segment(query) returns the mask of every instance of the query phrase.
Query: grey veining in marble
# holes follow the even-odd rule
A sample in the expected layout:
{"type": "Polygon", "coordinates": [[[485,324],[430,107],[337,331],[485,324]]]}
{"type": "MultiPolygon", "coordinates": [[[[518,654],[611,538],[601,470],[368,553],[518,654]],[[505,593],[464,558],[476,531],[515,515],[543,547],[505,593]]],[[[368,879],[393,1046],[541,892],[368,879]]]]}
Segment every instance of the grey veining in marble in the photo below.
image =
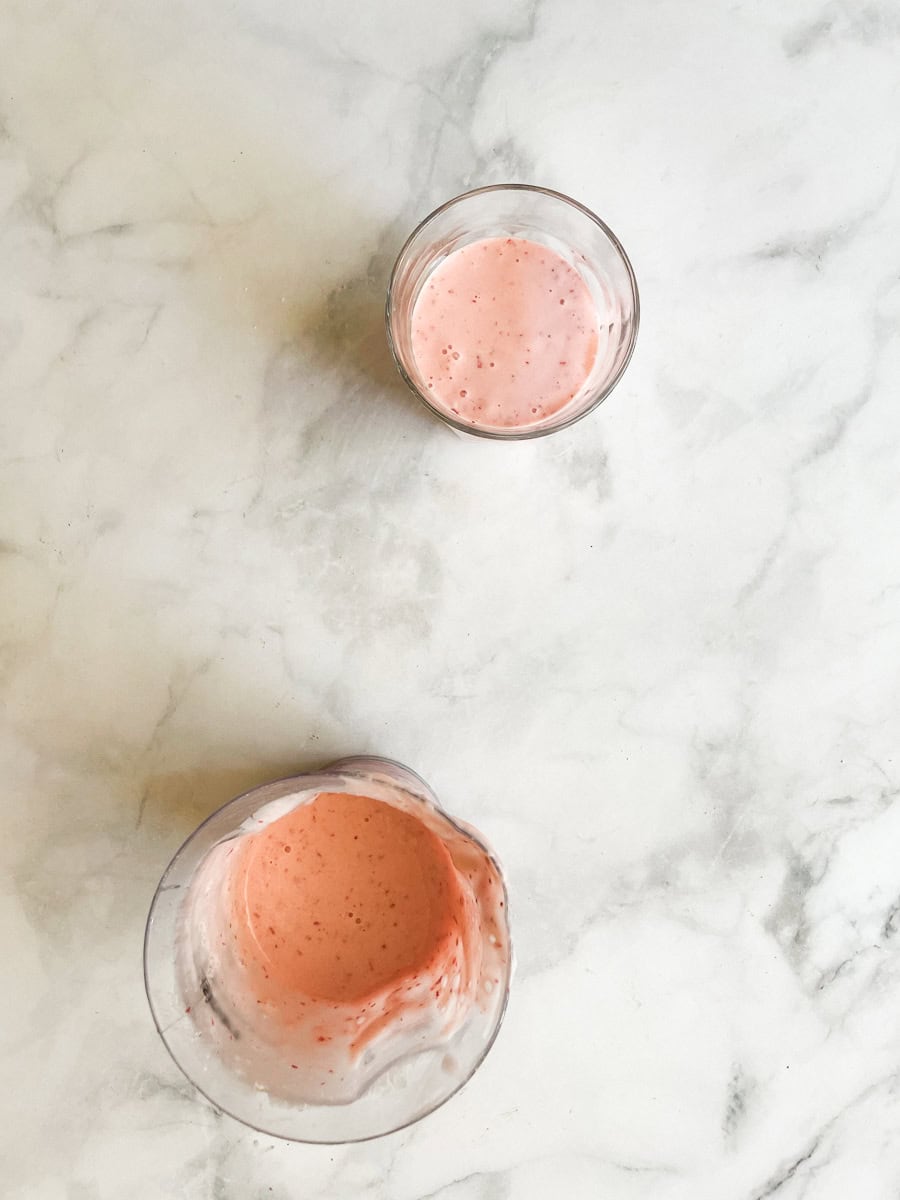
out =
{"type": "Polygon", "coordinates": [[[3,768],[0,1023],[2,1192],[18,1200],[547,1200],[895,1200],[900,1191],[900,406],[899,8],[896,2],[612,3],[595,0],[377,2],[9,0],[0,9],[0,755],[3,768]],[[345,753],[382,752],[412,764],[499,848],[509,872],[519,971],[503,1034],[469,1088],[409,1132],[356,1148],[310,1148],[256,1136],[200,1102],[158,1043],[144,1000],[139,954],[146,908],[169,855],[201,817],[244,787],[345,753]],[[512,178],[570,192],[606,218],[630,250],[645,308],[637,354],[619,390],[591,419],[539,443],[500,447],[459,441],[409,400],[390,365],[380,320],[387,271],[406,231],[435,204],[472,185],[512,178]]]}

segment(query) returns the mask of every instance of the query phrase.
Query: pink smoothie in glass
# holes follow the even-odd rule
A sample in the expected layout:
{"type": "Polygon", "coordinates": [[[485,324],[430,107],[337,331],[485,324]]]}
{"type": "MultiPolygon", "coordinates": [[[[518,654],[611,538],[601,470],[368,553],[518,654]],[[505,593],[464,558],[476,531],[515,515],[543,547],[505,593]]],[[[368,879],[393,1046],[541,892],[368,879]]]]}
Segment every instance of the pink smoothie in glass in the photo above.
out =
{"type": "Polygon", "coordinates": [[[479,427],[514,428],[532,426],[559,412],[578,395],[591,374],[598,354],[598,312],[590,290],[579,272],[560,255],[545,245],[522,238],[488,238],[471,243],[450,254],[429,276],[415,304],[412,319],[412,353],[431,401],[462,421],[479,427]]]}

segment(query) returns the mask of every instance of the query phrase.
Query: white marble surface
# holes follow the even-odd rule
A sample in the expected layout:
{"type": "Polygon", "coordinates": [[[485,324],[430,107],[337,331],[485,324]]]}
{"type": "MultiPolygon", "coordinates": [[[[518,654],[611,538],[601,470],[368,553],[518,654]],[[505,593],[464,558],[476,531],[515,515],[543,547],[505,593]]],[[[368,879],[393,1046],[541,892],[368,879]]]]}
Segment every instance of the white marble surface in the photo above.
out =
{"type": "Polygon", "coordinates": [[[889,1200],[900,1193],[900,548],[900,182],[900,7],[895,0],[738,3],[415,2],[6,0],[0,9],[0,762],[3,768],[0,1191],[16,1200],[295,1200],[764,1200],[889,1200]],[[174,848],[199,818],[248,784],[365,750],[406,760],[495,842],[509,869],[520,968],[504,1032],[481,1072],[461,1096],[411,1131],[357,1148],[309,1148],[258,1137],[198,1101],[159,1043],[143,999],[141,928],[155,883],[174,848]],[[379,321],[386,270],[405,233],[431,206],[468,186],[514,178],[571,192],[606,217],[630,250],[642,288],[644,320],[636,358],[615,396],[592,418],[542,443],[499,447],[458,440],[409,400],[392,372],[379,321]]]}

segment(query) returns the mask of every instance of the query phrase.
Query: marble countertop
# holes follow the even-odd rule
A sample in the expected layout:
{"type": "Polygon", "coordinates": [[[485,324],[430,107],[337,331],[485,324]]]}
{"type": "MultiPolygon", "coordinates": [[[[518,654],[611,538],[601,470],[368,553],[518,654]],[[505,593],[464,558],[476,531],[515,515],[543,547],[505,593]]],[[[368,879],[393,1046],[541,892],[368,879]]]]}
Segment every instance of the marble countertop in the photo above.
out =
{"type": "Polygon", "coordinates": [[[470,0],[460,4],[178,0],[9,0],[0,11],[0,612],[3,987],[0,991],[3,1194],[19,1200],[547,1200],[889,1200],[900,1190],[900,552],[900,194],[896,116],[900,108],[900,9],[895,1],[701,4],[470,0]],[[484,829],[508,867],[519,968],[506,1023],[490,1057],[464,1092],[410,1131],[354,1148],[305,1147],[262,1137],[211,1110],[177,1072],[151,1024],[140,973],[143,924],[155,884],[174,849],[201,817],[245,787],[346,753],[389,754],[419,769],[453,810],[484,829]],[[387,356],[381,313],[387,270],[407,230],[435,204],[472,185],[532,181],[575,195],[609,221],[632,254],[645,311],[635,360],[611,400],[572,430],[531,444],[495,446],[455,437],[405,394],[387,356]]]}

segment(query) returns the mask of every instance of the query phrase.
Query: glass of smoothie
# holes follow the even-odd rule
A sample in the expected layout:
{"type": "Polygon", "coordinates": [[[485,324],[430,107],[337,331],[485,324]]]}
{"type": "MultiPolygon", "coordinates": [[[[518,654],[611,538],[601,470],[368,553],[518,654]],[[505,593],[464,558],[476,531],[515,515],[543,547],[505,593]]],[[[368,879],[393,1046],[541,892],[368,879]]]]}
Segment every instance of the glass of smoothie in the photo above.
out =
{"type": "Polygon", "coordinates": [[[486,438],[516,440],[537,437],[565,428],[596,408],[618,383],[632,355],[639,323],[639,297],[634,272],[620,242],[604,222],[578,202],[560,193],[529,185],[508,184],[480,188],[450,200],[430,214],[411,234],[397,258],[390,280],[386,312],[388,337],[395,362],[406,383],[431,411],[456,430],[486,438]]]}
{"type": "Polygon", "coordinates": [[[156,890],[147,924],[143,957],[146,989],[156,1027],[178,1067],[216,1107],[260,1131],[298,1141],[325,1143],[358,1141],[396,1131],[435,1110],[467,1082],[492,1046],[505,1012],[512,967],[505,883],[497,860],[477,831],[446,814],[428,785],[413,771],[387,758],[345,758],[321,770],[264,785],[229,802],[206,820],[179,849],[156,890]]]}

